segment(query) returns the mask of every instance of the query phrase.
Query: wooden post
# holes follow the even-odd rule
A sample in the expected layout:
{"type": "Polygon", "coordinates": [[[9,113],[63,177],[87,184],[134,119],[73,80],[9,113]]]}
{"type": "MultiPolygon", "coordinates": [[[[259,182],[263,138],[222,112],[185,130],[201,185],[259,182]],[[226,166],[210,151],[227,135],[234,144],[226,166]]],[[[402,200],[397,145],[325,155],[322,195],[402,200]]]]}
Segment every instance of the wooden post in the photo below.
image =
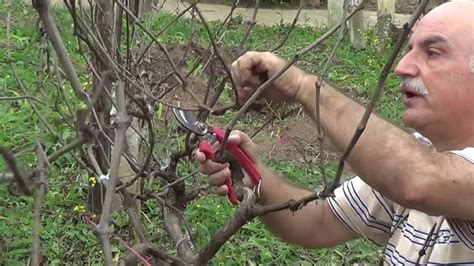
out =
{"type": "Polygon", "coordinates": [[[380,52],[384,52],[389,41],[389,36],[390,26],[394,18],[395,12],[395,0],[377,0],[377,20],[376,33],[377,39],[380,44],[376,46],[380,47],[380,52]]]}
{"type": "MultiPolygon", "coordinates": [[[[364,17],[363,10],[361,10],[351,18],[349,22],[350,32],[350,38],[352,45],[359,48],[363,48],[365,45],[365,40],[364,38],[366,30],[364,23],[364,17]]],[[[349,0],[349,9],[351,10],[357,6],[362,0],[349,0]]]]}
{"type": "Polygon", "coordinates": [[[328,19],[327,23],[329,28],[330,28],[338,24],[342,20],[343,14],[343,8],[344,0],[328,0],[327,4],[328,14],[328,19]]]}

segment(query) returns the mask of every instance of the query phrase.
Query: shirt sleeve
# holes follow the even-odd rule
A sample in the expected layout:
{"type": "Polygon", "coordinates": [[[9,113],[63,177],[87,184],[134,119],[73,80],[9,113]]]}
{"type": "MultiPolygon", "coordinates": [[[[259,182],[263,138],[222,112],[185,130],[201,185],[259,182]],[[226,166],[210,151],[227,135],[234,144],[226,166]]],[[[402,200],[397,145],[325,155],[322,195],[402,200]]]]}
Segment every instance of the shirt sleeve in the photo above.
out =
{"type": "MultiPolygon", "coordinates": [[[[451,218],[447,218],[447,220],[453,230],[459,238],[459,240],[465,244],[469,249],[474,250],[474,221],[471,221],[451,218]]],[[[462,150],[449,151],[465,159],[474,165],[474,147],[469,147],[462,150]]]]}
{"type": "Polygon", "coordinates": [[[393,202],[384,197],[379,193],[366,184],[360,177],[355,177],[343,183],[340,187],[335,190],[335,197],[329,198],[328,202],[336,217],[355,233],[376,243],[381,246],[385,245],[389,238],[395,211],[393,202]]]}

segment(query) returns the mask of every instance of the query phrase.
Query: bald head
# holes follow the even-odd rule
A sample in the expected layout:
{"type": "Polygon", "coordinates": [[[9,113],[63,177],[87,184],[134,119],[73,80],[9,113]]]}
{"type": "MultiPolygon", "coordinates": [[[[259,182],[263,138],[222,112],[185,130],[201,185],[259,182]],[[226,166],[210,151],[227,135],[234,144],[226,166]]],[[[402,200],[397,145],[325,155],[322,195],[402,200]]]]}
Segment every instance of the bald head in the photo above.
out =
{"type": "Polygon", "coordinates": [[[435,8],[423,17],[416,25],[413,31],[413,35],[430,31],[439,33],[446,43],[454,49],[461,53],[463,57],[467,59],[471,72],[474,72],[474,1],[457,1],[453,2],[447,2],[435,8]]]}
{"type": "Polygon", "coordinates": [[[469,38],[471,45],[474,40],[474,1],[461,1],[459,2],[448,2],[441,5],[435,8],[426,15],[421,19],[417,26],[424,26],[427,24],[431,24],[428,26],[435,27],[439,26],[447,28],[439,30],[453,31],[459,34],[462,34],[464,38],[469,38]]]}

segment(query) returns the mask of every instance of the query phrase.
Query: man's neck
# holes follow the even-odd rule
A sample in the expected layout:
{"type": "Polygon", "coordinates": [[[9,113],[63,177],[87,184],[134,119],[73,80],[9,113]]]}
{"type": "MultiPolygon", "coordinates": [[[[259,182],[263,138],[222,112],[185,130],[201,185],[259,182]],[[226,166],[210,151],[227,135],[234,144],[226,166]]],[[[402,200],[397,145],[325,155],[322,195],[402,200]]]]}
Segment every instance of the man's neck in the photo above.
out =
{"type": "Polygon", "coordinates": [[[437,137],[429,138],[433,145],[436,149],[437,151],[441,152],[453,150],[461,150],[467,147],[474,147],[474,133],[468,136],[464,137],[460,137],[458,133],[456,136],[447,137],[447,136],[441,137],[435,138],[437,137]]]}

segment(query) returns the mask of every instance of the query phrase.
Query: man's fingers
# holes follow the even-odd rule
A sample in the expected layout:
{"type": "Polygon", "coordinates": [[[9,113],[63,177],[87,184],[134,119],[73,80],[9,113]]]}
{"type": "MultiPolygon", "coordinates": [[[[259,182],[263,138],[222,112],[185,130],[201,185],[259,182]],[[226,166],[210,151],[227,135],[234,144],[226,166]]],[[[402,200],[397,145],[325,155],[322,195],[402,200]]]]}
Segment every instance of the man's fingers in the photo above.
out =
{"type": "Polygon", "coordinates": [[[240,145],[242,141],[241,133],[242,133],[241,131],[237,130],[233,130],[230,134],[228,139],[228,143],[231,144],[236,145],[240,145]]]}
{"type": "Polygon", "coordinates": [[[241,78],[239,68],[239,60],[235,61],[231,64],[231,76],[235,83],[237,84],[241,84],[241,78]]]}
{"type": "Polygon", "coordinates": [[[214,186],[219,186],[225,183],[228,178],[230,178],[231,174],[229,168],[227,167],[223,169],[210,175],[209,176],[209,183],[214,186]]]}
{"type": "Polygon", "coordinates": [[[199,171],[205,174],[210,175],[211,175],[220,171],[226,168],[228,168],[228,163],[222,164],[207,160],[207,161],[201,164],[200,167],[199,171]]]}
{"type": "Polygon", "coordinates": [[[206,161],[206,155],[198,150],[196,150],[195,153],[195,157],[198,162],[203,163],[206,161]]]}
{"type": "Polygon", "coordinates": [[[226,185],[221,185],[223,186],[219,186],[216,190],[216,193],[221,196],[223,196],[227,194],[228,193],[228,189],[226,185]]]}

